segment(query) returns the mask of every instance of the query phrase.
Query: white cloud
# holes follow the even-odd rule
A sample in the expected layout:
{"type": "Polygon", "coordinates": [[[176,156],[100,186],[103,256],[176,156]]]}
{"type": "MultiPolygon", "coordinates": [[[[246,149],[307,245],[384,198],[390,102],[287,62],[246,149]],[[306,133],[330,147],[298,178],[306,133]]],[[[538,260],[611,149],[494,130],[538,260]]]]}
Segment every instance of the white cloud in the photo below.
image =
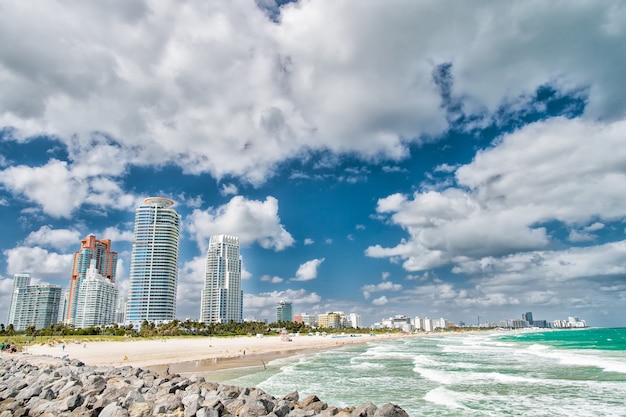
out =
{"type": "Polygon", "coordinates": [[[380,306],[387,304],[389,302],[386,296],[382,296],[378,298],[373,300],[372,303],[373,305],[380,306]]]}
{"type": "Polygon", "coordinates": [[[395,284],[390,281],[384,281],[380,283],[373,285],[366,285],[361,287],[361,291],[365,291],[369,293],[375,292],[386,291],[398,291],[402,290],[403,286],[399,284],[395,284]]]}
{"type": "Polygon", "coordinates": [[[241,196],[235,196],[225,205],[204,211],[196,209],[186,220],[185,226],[192,235],[201,250],[205,252],[211,235],[226,234],[237,236],[242,246],[258,243],[262,248],[280,251],[294,244],[294,239],[281,223],[278,214],[278,202],[273,196],[268,196],[265,201],[249,200],[241,196]]]}
{"type": "MultiPolygon", "coordinates": [[[[366,255],[374,257],[398,257],[404,260],[404,268],[409,271],[420,271],[488,256],[497,256],[545,248],[551,240],[542,224],[552,221],[598,230],[601,221],[614,221],[626,217],[626,148],[619,146],[626,131],[626,121],[607,123],[557,118],[549,121],[534,123],[505,136],[492,147],[478,153],[470,164],[459,167],[456,173],[458,188],[448,188],[442,191],[416,192],[411,199],[401,194],[395,194],[379,200],[377,213],[388,216],[389,222],[402,226],[410,237],[391,249],[377,245],[367,248],[366,255]]],[[[572,238],[580,240],[582,235],[573,234],[572,238]]]]}
{"type": "MultiPolygon", "coordinates": [[[[448,126],[440,95],[431,77],[435,66],[451,62],[454,81],[450,96],[463,98],[463,112],[493,114],[502,103],[522,107],[538,86],[551,84],[562,90],[587,89],[589,119],[622,117],[625,107],[621,55],[614,53],[624,41],[622,8],[612,3],[584,2],[553,3],[513,2],[459,5],[444,1],[435,4],[405,1],[391,8],[383,2],[368,2],[355,8],[349,0],[325,4],[311,1],[283,7],[279,23],[271,22],[254,2],[189,2],[184,5],[148,1],[131,5],[85,4],[69,7],[57,2],[7,3],[0,18],[0,37],[14,40],[2,46],[0,81],[5,87],[0,102],[0,126],[15,126],[17,140],[41,133],[56,134],[70,149],[70,154],[82,173],[78,177],[103,175],[103,168],[117,176],[130,163],[157,166],[171,161],[191,173],[209,172],[217,178],[235,174],[256,183],[263,182],[279,162],[299,155],[308,148],[354,153],[370,160],[381,156],[395,160],[407,156],[407,143],[444,132],[448,126]],[[441,22],[457,21],[453,31],[441,22]],[[570,47],[575,36],[577,48],[570,47]]],[[[48,203],[49,213],[59,213],[48,203]]]]}
{"type": "Polygon", "coordinates": [[[290,281],[307,281],[315,279],[317,277],[318,269],[324,261],[325,257],[320,259],[314,259],[301,264],[296,272],[295,277],[290,279],[290,281]]]}
{"type": "Polygon", "coordinates": [[[92,177],[90,173],[63,161],[52,159],[47,164],[37,167],[31,167],[23,165],[9,167],[0,172],[0,182],[13,193],[22,195],[31,201],[39,205],[46,214],[55,217],[69,217],[74,210],[84,204],[105,208],[109,207],[124,208],[132,207],[136,201],[135,197],[124,193],[118,184],[107,178],[97,176],[92,177]],[[60,199],[59,196],[68,196],[60,199]]]}
{"type": "Polygon", "coordinates": [[[82,237],[77,230],[63,229],[53,229],[47,224],[36,231],[29,233],[24,242],[26,245],[33,246],[47,247],[59,250],[64,250],[73,246],[75,247],[79,247],[82,237]]]}
{"type": "Polygon", "coordinates": [[[52,252],[40,247],[27,247],[21,246],[11,249],[5,250],[3,253],[6,258],[7,264],[7,273],[12,274],[20,272],[30,272],[33,278],[51,282],[65,287],[69,284],[73,263],[73,254],[60,254],[52,252]]]}
{"type": "Polygon", "coordinates": [[[261,281],[273,283],[281,283],[285,280],[284,279],[277,276],[274,276],[264,275],[260,278],[261,280],[261,281]]]}
{"type": "Polygon", "coordinates": [[[224,196],[229,195],[236,195],[238,192],[238,187],[234,184],[231,183],[227,184],[223,184],[220,190],[220,194],[224,196]]]}
{"type": "Polygon", "coordinates": [[[314,243],[314,240],[310,238],[305,238],[304,241],[304,245],[310,245],[314,243]]]}
{"type": "Polygon", "coordinates": [[[125,230],[121,230],[116,227],[108,227],[101,232],[95,234],[97,237],[103,239],[109,239],[112,241],[112,245],[115,245],[116,242],[128,242],[132,243],[133,239],[133,234],[132,225],[129,225],[130,229],[125,230]]]}

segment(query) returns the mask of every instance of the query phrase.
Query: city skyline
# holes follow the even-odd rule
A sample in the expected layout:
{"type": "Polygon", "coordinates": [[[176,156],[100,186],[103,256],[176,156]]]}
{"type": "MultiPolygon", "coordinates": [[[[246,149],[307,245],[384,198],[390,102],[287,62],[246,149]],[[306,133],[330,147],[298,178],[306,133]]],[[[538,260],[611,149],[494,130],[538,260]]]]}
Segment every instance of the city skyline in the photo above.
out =
{"type": "Polygon", "coordinates": [[[0,177],[0,316],[7,318],[15,272],[30,271],[34,284],[44,282],[68,288],[77,244],[89,234],[108,239],[118,256],[115,278],[120,297],[130,298],[135,209],[150,195],[172,200],[181,219],[174,316],[198,318],[210,236],[225,234],[239,237],[244,318],[273,319],[277,301],[290,300],[295,312],[357,311],[365,325],[397,314],[497,321],[520,311],[533,311],[537,317],[584,316],[589,326],[626,326],[623,310],[626,290],[626,102],[624,91],[626,3],[573,1],[396,2],[302,1],[155,1],[68,4],[56,1],[36,3],[7,0],[0,17],[0,177]]]}

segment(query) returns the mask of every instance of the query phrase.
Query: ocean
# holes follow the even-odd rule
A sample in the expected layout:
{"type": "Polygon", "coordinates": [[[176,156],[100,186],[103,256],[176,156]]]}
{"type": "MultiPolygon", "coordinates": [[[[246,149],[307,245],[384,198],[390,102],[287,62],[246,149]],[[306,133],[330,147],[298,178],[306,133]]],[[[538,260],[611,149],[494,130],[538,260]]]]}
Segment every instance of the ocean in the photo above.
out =
{"type": "Polygon", "coordinates": [[[301,398],[314,394],[328,404],[338,406],[356,406],[370,401],[380,406],[389,402],[399,405],[412,416],[626,416],[626,329],[587,328],[567,330],[497,332],[450,334],[383,341],[384,336],[371,337],[371,342],[278,360],[246,371],[222,371],[221,382],[241,386],[256,386],[275,396],[282,396],[297,389],[301,398]]]}

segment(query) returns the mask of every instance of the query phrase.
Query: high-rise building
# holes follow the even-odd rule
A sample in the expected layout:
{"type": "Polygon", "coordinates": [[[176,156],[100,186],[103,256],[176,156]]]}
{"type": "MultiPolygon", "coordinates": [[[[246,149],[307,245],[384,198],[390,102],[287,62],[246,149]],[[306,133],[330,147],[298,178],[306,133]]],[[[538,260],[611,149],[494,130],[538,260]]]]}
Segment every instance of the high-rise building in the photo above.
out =
{"type": "Polygon", "coordinates": [[[14,274],[14,283],[9,308],[7,324],[14,323],[17,304],[17,300],[20,289],[23,289],[30,285],[31,276],[30,273],[23,272],[14,274]]]}
{"type": "Polygon", "coordinates": [[[355,328],[357,329],[362,327],[361,320],[361,316],[355,313],[351,313],[350,315],[349,313],[348,319],[350,327],[355,328]]]}
{"type": "Polygon", "coordinates": [[[531,312],[527,312],[523,314],[522,315],[522,320],[525,320],[527,323],[528,321],[528,325],[533,325],[533,313],[531,312]]]}
{"type": "Polygon", "coordinates": [[[210,238],[207,256],[204,288],[201,295],[201,302],[200,321],[207,323],[226,323],[231,321],[241,323],[243,316],[243,292],[241,288],[241,263],[239,238],[227,235],[214,235],[210,238]]]}
{"type": "Polygon", "coordinates": [[[46,328],[53,324],[57,324],[59,317],[59,308],[62,289],[60,286],[48,284],[30,285],[30,274],[24,273],[14,275],[14,290],[12,296],[10,307],[8,324],[13,324],[15,331],[22,331],[31,325],[38,329],[46,328]]]}
{"type": "Polygon", "coordinates": [[[283,321],[288,322],[293,321],[292,304],[293,303],[282,300],[278,304],[276,308],[276,321],[279,322],[283,321]]]}
{"type": "Polygon", "coordinates": [[[125,322],[138,326],[145,320],[152,322],[160,322],[174,320],[176,312],[176,300],[178,269],[178,264],[181,217],[172,207],[175,203],[170,199],[158,197],[151,197],[145,199],[143,204],[136,209],[129,282],[128,308],[125,322]]]}
{"type": "Polygon", "coordinates": [[[80,328],[109,325],[115,323],[115,312],[117,293],[116,284],[99,274],[96,265],[96,260],[92,259],[80,286],[79,296],[77,303],[77,311],[75,323],[75,327],[80,328]]]}
{"type": "Polygon", "coordinates": [[[80,291],[80,287],[86,275],[88,269],[92,260],[96,261],[96,268],[99,274],[110,281],[111,283],[115,282],[115,277],[117,261],[117,253],[111,251],[111,239],[106,239],[98,240],[95,235],[90,234],[82,240],[80,250],[74,253],[74,261],[67,305],[64,309],[64,321],[67,323],[76,323],[79,319],[77,316],[77,305],[80,291]]]}

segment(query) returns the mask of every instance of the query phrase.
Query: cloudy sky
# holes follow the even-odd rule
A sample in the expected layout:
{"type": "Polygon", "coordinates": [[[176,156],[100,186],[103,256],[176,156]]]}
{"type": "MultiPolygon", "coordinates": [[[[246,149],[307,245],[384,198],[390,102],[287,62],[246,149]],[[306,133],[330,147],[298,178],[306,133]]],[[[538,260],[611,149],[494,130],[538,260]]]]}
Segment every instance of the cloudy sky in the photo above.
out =
{"type": "Polygon", "coordinates": [[[470,322],[519,318],[525,310],[544,320],[577,316],[596,326],[626,325],[626,4],[620,1],[393,1],[307,0],[286,3],[273,0],[210,1],[43,1],[7,0],[0,5],[0,322],[6,322],[13,273],[30,271],[35,281],[69,285],[73,255],[87,234],[111,239],[119,257],[117,280],[121,294],[127,293],[134,209],[148,195],[173,198],[183,218],[177,317],[197,319],[209,235],[225,233],[240,236],[244,269],[244,317],[274,320],[277,301],[292,300],[295,313],[337,311],[361,314],[365,325],[399,313],[470,322]]]}

